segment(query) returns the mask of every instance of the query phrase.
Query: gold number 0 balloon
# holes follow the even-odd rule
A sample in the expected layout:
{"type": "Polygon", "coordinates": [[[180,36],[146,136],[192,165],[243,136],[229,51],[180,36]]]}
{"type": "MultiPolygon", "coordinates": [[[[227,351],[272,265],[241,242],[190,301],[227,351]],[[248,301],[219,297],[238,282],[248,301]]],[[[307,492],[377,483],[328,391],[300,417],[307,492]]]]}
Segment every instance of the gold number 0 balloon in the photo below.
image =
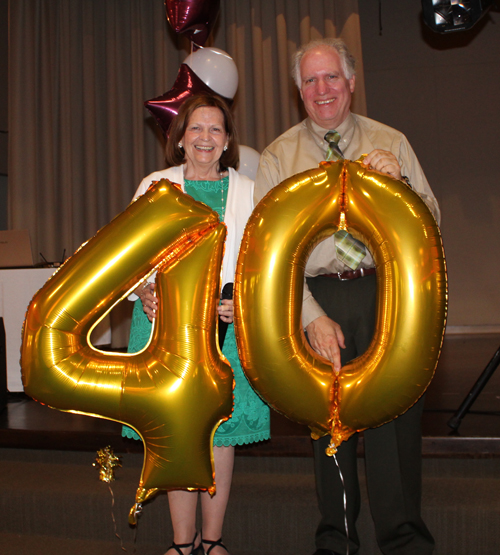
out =
{"type": "MultiPolygon", "coordinates": [[[[143,438],[145,449],[144,465],[135,501],[139,504],[160,489],[195,488],[214,490],[213,474],[212,439],[217,425],[231,415],[233,378],[231,368],[220,354],[216,344],[216,308],[218,297],[220,268],[226,231],[217,214],[208,207],[196,201],[163,179],[100,231],[71,258],[61,268],[32,299],[24,324],[21,362],[25,392],[42,402],[58,409],[117,420],[133,427],[143,438]],[[90,333],[99,320],[134,289],[155,268],[159,269],[157,280],[160,314],[148,346],[138,354],[105,353],[94,348],[89,341],[90,333]]],[[[136,519],[132,508],[131,523],[136,519]]]]}
{"type": "Polygon", "coordinates": [[[367,170],[360,161],[337,163],[321,163],[320,168],[294,176],[274,188],[260,203],[249,220],[240,249],[235,282],[235,326],[243,367],[253,386],[270,405],[291,419],[309,425],[314,437],[332,434],[332,454],[341,442],[357,431],[383,424],[406,411],[423,394],[434,373],[443,340],[447,305],[447,286],[444,255],[439,228],[424,202],[404,184],[383,174],[367,170]],[[366,353],[344,366],[336,379],[331,365],[308,346],[301,325],[304,269],[309,254],[318,242],[340,229],[344,228],[368,246],[375,259],[377,274],[377,317],[374,337],[366,353]]]}

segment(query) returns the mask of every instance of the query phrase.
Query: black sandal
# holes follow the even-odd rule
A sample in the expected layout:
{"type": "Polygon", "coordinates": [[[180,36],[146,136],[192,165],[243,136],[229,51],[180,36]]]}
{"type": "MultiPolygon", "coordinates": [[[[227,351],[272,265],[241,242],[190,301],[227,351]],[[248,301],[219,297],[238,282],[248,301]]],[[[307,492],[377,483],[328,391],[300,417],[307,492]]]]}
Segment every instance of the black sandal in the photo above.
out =
{"type": "Polygon", "coordinates": [[[229,551],[223,543],[221,538],[215,541],[210,540],[206,540],[202,538],[201,543],[201,545],[205,544],[209,544],[210,546],[207,551],[204,551],[204,555],[209,555],[210,551],[215,547],[217,546],[221,546],[229,555],[229,551]]]}
{"type": "Polygon", "coordinates": [[[176,550],[179,555],[186,555],[180,550],[183,548],[192,547],[191,551],[189,555],[203,555],[203,550],[201,542],[198,547],[194,548],[194,544],[198,535],[197,531],[194,538],[191,543],[183,544],[177,544],[173,541],[171,545],[167,550],[173,549],[176,550]]]}

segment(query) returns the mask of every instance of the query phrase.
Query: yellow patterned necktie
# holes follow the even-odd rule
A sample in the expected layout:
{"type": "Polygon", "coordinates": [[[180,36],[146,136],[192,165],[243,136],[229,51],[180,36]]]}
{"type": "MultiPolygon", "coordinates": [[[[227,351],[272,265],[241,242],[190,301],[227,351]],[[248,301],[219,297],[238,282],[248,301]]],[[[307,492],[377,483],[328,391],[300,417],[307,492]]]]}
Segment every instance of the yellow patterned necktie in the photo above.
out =
{"type": "Polygon", "coordinates": [[[324,139],[329,145],[326,156],[326,161],[336,161],[344,159],[342,152],[339,147],[338,144],[340,140],[340,135],[336,130],[326,132],[324,139]]]}
{"type": "MultiPolygon", "coordinates": [[[[340,230],[334,233],[337,256],[338,260],[353,270],[357,269],[360,263],[366,255],[366,249],[364,245],[345,230],[340,230]]],[[[326,156],[326,161],[336,161],[345,159],[338,145],[341,138],[339,133],[334,130],[326,133],[324,139],[329,144],[326,156]]]]}

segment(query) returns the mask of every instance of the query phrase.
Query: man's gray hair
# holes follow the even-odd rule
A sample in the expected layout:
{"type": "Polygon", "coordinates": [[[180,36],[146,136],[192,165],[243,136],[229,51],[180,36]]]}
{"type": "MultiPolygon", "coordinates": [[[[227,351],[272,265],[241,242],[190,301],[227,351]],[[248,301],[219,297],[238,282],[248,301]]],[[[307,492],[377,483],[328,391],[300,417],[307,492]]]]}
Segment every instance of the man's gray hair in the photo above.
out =
{"type": "Polygon", "coordinates": [[[314,40],[301,47],[292,57],[292,76],[299,90],[301,89],[301,83],[300,66],[303,56],[310,50],[320,47],[325,47],[330,48],[336,51],[340,57],[342,68],[347,79],[351,79],[356,74],[355,67],[355,57],[351,54],[343,40],[338,38],[326,38],[324,39],[314,40]]]}

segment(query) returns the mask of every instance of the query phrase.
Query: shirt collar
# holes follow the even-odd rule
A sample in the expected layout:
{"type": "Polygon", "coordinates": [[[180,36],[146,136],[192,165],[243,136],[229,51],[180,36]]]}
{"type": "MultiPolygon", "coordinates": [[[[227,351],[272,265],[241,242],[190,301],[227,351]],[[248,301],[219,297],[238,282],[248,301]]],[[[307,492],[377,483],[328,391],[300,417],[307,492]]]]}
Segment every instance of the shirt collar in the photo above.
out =
{"type": "MultiPolygon", "coordinates": [[[[341,138],[339,145],[340,149],[344,151],[351,140],[354,134],[355,127],[354,123],[354,119],[350,111],[347,117],[335,130],[340,134],[341,138]]],[[[324,128],[315,123],[309,116],[306,120],[306,126],[318,147],[325,151],[328,149],[328,144],[325,140],[324,137],[327,131],[332,131],[334,130],[324,128]]]]}

